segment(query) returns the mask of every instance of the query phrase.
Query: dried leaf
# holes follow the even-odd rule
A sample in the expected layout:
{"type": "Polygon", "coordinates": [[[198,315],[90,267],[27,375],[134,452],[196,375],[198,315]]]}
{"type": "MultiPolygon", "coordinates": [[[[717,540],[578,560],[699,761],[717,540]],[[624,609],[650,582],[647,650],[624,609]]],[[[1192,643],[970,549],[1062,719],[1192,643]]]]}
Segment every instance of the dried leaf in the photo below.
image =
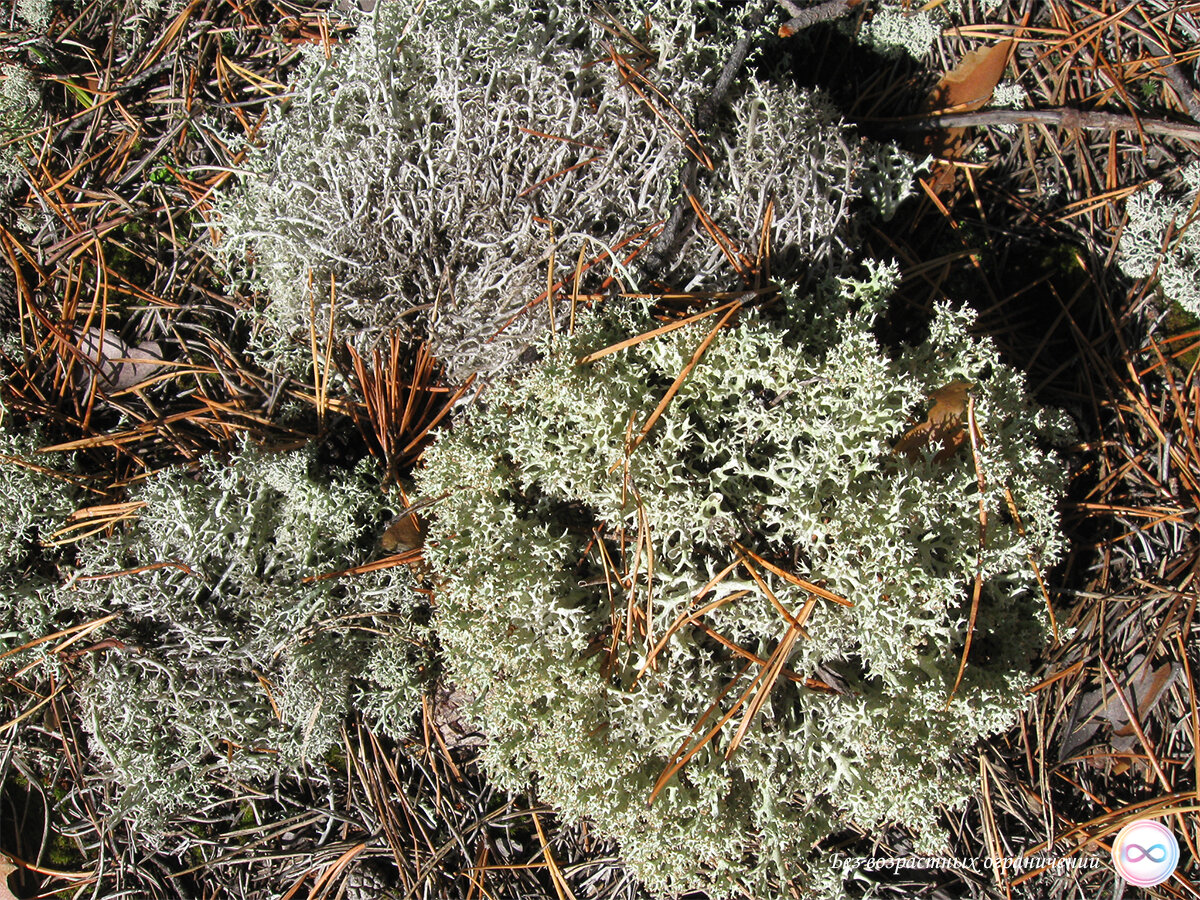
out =
{"type": "MultiPolygon", "coordinates": [[[[924,109],[928,114],[946,111],[965,112],[980,109],[989,102],[1015,47],[1015,41],[1005,40],[988,47],[980,48],[967,53],[956,68],[945,74],[926,99],[924,109]]],[[[965,143],[966,128],[952,128],[932,133],[925,142],[930,153],[942,159],[955,159],[960,157],[965,143]]],[[[931,189],[939,193],[953,186],[956,167],[938,162],[933,170],[931,189]]]]}
{"type": "MultiPolygon", "coordinates": [[[[1078,696],[1072,706],[1059,755],[1060,760],[1065,760],[1089,744],[1099,731],[1102,723],[1107,722],[1112,730],[1110,745],[1116,752],[1130,752],[1137,743],[1137,737],[1124,706],[1112,692],[1099,687],[1078,696]]],[[[1136,654],[1126,667],[1122,686],[1142,721],[1156,707],[1167,690],[1182,673],[1181,666],[1167,662],[1153,670],[1146,662],[1144,654],[1136,654]]]]}
{"type": "Polygon", "coordinates": [[[8,857],[0,852],[0,900],[18,900],[11,891],[8,885],[8,879],[10,874],[16,870],[16,866],[11,863],[8,857]]]}
{"type": "Polygon", "coordinates": [[[76,383],[82,389],[88,389],[98,370],[100,385],[105,391],[121,391],[145,382],[156,374],[164,363],[162,348],[157,342],[145,341],[135,346],[128,344],[114,332],[93,327],[81,334],[78,341],[78,350],[93,363],[95,367],[81,366],[75,372],[76,383]]]}
{"type": "Polygon", "coordinates": [[[402,553],[422,547],[424,543],[424,528],[419,518],[414,514],[406,514],[400,516],[389,524],[380,539],[381,548],[390,553],[402,553]]]}
{"type": "Polygon", "coordinates": [[[942,448],[933,459],[940,463],[947,461],[967,441],[964,425],[969,389],[974,386],[970,382],[954,381],[934,391],[929,399],[933,401],[925,420],[912,428],[896,443],[895,452],[916,457],[924,447],[940,442],[942,448]]]}

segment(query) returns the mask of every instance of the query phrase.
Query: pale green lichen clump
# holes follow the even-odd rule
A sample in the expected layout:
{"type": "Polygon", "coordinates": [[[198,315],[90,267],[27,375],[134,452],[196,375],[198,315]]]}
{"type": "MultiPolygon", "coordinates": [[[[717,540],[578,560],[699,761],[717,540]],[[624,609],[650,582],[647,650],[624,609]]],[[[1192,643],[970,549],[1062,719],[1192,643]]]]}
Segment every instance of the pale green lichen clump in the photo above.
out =
{"type": "Polygon", "coordinates": [[[1192,162],[1181,171],[1185,189],[1174,196],[1159,181],[1130,197],[1126,206],[1128,219],[1119,241],[1119,264],[1126,274],[1135,278],[1147,278],[1157,271],[1157,278],[1164,295],[1195,315],[1200,316],[1200,227],[1196,201],[1200,186],[1200,162],[1192,162]]]}
{"type": "Polygon", "coordinates": [[[207,460],[197,475],[175,470],[153,476],[133,498],[146,506],[112,537],[80,546],[81,567],[58,594],[60,607],[119,616],[102,634],[120,639],[121,646],[81,657],[76,674],[90,746],[117,787],[118,810],[150,834],[171,817],[219,800],[236,779],[262,780],[321,757],[338,742],[341,722],[359,691],[369,692],[368,717],[386,732],[403,736],[419,700],[427,660],[426,603],[405,566],[339,578],[335,574],[369,560],[384,511],[380,493],[363,477],[313,478],[305,453],[267,454],[247,450],[228,462],[207,460]],[[372,655],[383,646],[390,652],[384,666],[372,655]]]}
{"type": "Polygon", "coordinates": [[[931,11],[915,8],[909,9],[897,3],[882,5],[861,29],[860,38],[884,53],[897,54],[903,52],[916,59],[923,59],[940,36],[942,29],[940,22],[944,15],[941,10],[931,11]]]}
{"type": "MultiPolygon", "coordinates": [[[[635,434],[713,324],[711,318],[582,366],[576,359],[656,324],[641,312],[589,319],[574,336],[543,343],[544,361],[520,378],[497,384],[430,450],[420,482],[425,493],[441,496],[426,553],[442,581],[436,597],[438,631],[452,676],[472,695],[489,742],[483,754],[491,777],[512,790],[534,782],[539,796],[619,839],[626,863],[657,893],[703,888],[720,895],[781,896],[788,880],[804,895],[836,893],[838,884],[805,862],[815,842],[851,822],[868,829],[892,821],[915,827],[927,849],[938,845],[938,811],[965,798],[970,782],[951,762],[975,741],[1012,725],[1029,681],[1028,660],[1045,638],[1045,610],[1032,565],[1051,566],[1064,549],[1055,507],[1063,487],[1063,467],[1043,444],[1062,424],[1030,403],[1020,374],[1002,363],[990,342],[968,336],[969,315],[939,306],[927,340],[891,355],[873,336],[876,313],[895,282],[894,269],[873,266],[865,282],[847,281],[781,309],[749,312],[717,337],[645,440],[627,456],[627,434],[635,434]],[[852,602],[849,608],[820,598],[786,660],[790,671],[831,685],[827,692],[782,679],[731,759],[724,759],[738,716],[647,805],[657,777],[715,702],[722,712],[749,686],[758,667],[732,654],[715,634],[767,660],[789,627],[744,566],[715,577],[741,555],[739,545],[852,602]],[[905,456],[892,446],[919,419],[928,395],[955,381],[969,382],[988,525],[981,552],[978,476],[968,445],[942,460],[936,443],[905,456]],[[613,618],[626,611],[631,589],[616,573],[636,571],[633,606],[649,613],[649,633],[616,640],[616,659],[608,664],[613,618]],[[723,597],[733,598],[676,631],[640,681],[635,676],[652,645],[686,612],[723,597]],[[966,634],[973,578],[979,570],[983,587],[970,658],[958,690],[952,693],[966,634]],[[1010,488],[1026,530],[1023,536],[1005,505],[1010,488]]],[[[798,613],[811,595],[758,564],[757,573],[786,609],[798,613]]]]}
{"type": "Polygon", "coordinates": [[[28,435],[13,432],[0,422],[0,567],[16,567],[39,542],[46,540],[74,508],[73,498],[77,492],[69,475],[56,471],[55,466],[63,463],[62,455],[41,455],[37,453],[39,444],[36,434],[28,435]]]}

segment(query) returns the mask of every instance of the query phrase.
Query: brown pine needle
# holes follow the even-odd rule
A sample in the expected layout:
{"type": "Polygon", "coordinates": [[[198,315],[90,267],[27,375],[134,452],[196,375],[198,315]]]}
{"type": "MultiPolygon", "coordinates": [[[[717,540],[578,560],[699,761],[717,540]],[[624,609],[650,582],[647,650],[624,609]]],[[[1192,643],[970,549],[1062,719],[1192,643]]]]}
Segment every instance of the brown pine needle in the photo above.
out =
{"type": "Polygon", "coordinates": [[[524,197],[553,180],[585,166],[599,159],[604,154],[600,153],[553,173],[521,191],[517,196],[524,197]]]}
{"type": "Polygon", "coordinates": [[[680,616],[672,624],[652,650],[643,663],[636,675],[634,681],[639,680],[650,667],[657,656],[665,647],[672,636],[680,629],[698,621],[710,612],[751,592],[747,588],[729,594],[721,598],[711,601],[698,609],[680,616]]]}
{"type": "Polygon", "coordinates": [[[750,726],[766,702],[772,692],[791,650],[802,631],[799,625],[792,624],[789,628],[768,661],[768,665],[760,671],[758,679],[760,683],[756,694],[745,714],[726,751],[725,759],[729,760],[743,740],[750,726]]]}
{"type": "Polygon", "coordinates": [[[654,637],[653,620],[654,551],[653,542],[648,516],[639,496],[635,493],[640,523],[639,533],[644,535],[646,550],[646,583],[645,614],[645,635],[648,649],[653,643],[654,637]]]}
{"type": "Polygon", "coordinates": [[[734,301],[726,313],[708,333],[646,421],[630,447],[630,454],[644,440],[682,386],[687,377],[697,365],[707,349],[715,339],[718,333],[742,307],[742,301],[734,301]]]}
{"type": "Polygon", "coordinates": [[[738,275],[745,281],[747,272],[753,268],[749,261],[737,246],[706,212],[695,197],[689,192],[687,198],[701,224],[725,256],[738,275]]]}
{"type": "Polygon", "coordinates": [[[740,300],[713,307],[624,340],[579,358],[576,362],[581,365],[590,363],[638,345],[646,341],[674,331],[685,326],[715,313],[726,311],[740,300]]]}
{"type": "Polygon", "coordinates": [[[581,244],[576,265],[573,282],[569,320],[569,334],[573,335],[575,331],[576,312],[580,294],[580,282],[583,273],[586,245],[581,244]]]}
{"type": "Polygon", "coordinates": [[[713,739],[740,708],[740,704],[735,704],[732,710],[724,715],[714,727],[689,749],[688,745],[691,741],[691,736],[696,734],[713,713],[719,708],[719,704],[747,672],[754,663],[749,661],[729,682],[693,727],[686,738],[657,779],[647,803],[651,806],[672,777],[679,771],[705,746],[713,739]]]}
{"type": "MultiPolygon", "coordinates": [[[[1056,645],[1060,640],[1057,623],[1050,595],[1038,563],[1033,554],[1029,553],[1027,558],[1031,566],[1045,602],[1047,611],[1052,628],[1053,641],[1056,645]]],[[[1022,537],[1026,537],[1026,532],[1014,498],[1010,489],[1006,485],[1005,490],[1006,504],[1017,528],[1018,532],[1022,537]]]]}
{"type": "Polygon", "coordinates": [[[552,140],[563,142],[597,151],[599,153],[604,153],[607,149],[601,146],[584,142],[574,139],[562,136],[550,134],[522,126],[518,126],[518,130],[526,134],[552,140]]]}
{"type": "Polygon", "coordinates": [[[577,900],[555,860],[536,811],[531,811],[532,817],[542,850],[546,865],[551,877],[551,880],[559,900],[577,900]]]}
{"type": "MultiPolygon", "coordinates": [[[[644,236],[650,235],[646,240],[652,239],[654,235],[650,234],[662,224],[656,223],[645,227],[624,238],[611,248],[606,248],[596,255],[582,269],[586,272],[606,259],[613,260],[616,266],[616,258],[614,254],[644,236]]],[[[497,329],[496,335],[488,340],[493,340],[505,331],[524,314],[548,298],[548,293],[543,291],[526,304],[497,329]]],[[[626,265],[633,260],[645,245],[645,242],[619,264],[626,265]]],[[[552,284],[552,291],[561,290],[565,285],[565,280],[552,284]]],[[[602,289],[606,289],[612,280],[611,276],[602,283],[602,289]]]]}
{"type": "MultiPolygon", "coordinates": [[[[702,622],[697,622],[696,627],[706,635],[712,638],[739,657],[750,661],[761,667],[767,667],[768,661],[731,640],[702,622]]],[[[824,693],[837,694],[838,690],[821,680],[802,676],[786,666],[781,671],[782,676],[793,682],[824,693]]],[[[741,596],[750,592],[741,590],[736,596],[741,596]]]]}
{"type": "Polygon", "coordinates": [[[744,561],[743,566],[750,575],[760,589],[783,619],[792,627],[801,628],[801,622],[788,611],[752,565],[748,561],[744,561]]]}
{"type": "Polygon", "coordinates": [[[771,259],[770,228],[772,222],[775,205],[775,201],[771,198],[768,202],[764,212],[763,223],[760,232],[760,239],[754,267],[756,288],[760,287],[763,279],[770,280],[771,276],[771,270],[770,263],[771,259]]]}
{"type": "Polygon", "coordinates": [[[556,326],[554,305],[555,237],[553,222],[549,224],[550,247],[546,281],[547,285],[547,293],[546,291],[550,332],[553,337],[556,333],[556,326]]]}
{"type": "Polygon", "coordinates": [[[830,601],[846,607],[854,607],[853,602],[786,571],[760,556],[741,544],[735,541],[733,547],[772,573],[807,591],[830,601]]]}
{"type": "Polygon", "coordinates": [[[623,81],[639,96],[651,111],[676,137],[690,154],[709,171],[715,171],[715,165],[703,146],[703,141],[687,118],[666,96],[655,84],[632,65],[609,44],[605,48],[614,64],[623,77],[623,81]],[[691,141],[667,118],[636,84],[635,80],[640,81],[649,87],[677,117],[691,137],[691,141]]]}
{"type": "Polygon", "coordinates": [[[979,451],[982,440],[975,417],[973,397],[968,397],[967,416],[973,462],[975,468],[978,490],[979,539],[976,571],[973,582],[971,603],[963,650],[954,683],[945,705],[948,708],[961,684],[972,642],[981,597],[982,585],[983,554],[986,540],[987,517],[986,504],[986,484],[979,451]]]}

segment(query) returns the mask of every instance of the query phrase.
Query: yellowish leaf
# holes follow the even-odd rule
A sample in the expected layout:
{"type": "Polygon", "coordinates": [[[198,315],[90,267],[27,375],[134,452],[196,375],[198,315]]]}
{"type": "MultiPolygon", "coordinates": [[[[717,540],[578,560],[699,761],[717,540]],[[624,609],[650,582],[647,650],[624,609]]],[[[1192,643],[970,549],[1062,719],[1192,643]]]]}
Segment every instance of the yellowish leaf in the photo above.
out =
{"type": "MultiPolygon", "coordinates": [[[[1015,42],[1011,39],[968,52],[956,68],[946,73],[930,93],[924,104],[925,111],[930,113],[949,112],[966,112],[980,109],[989,102],[1015,47],[1015,42]]],[[[942,159],[954,159],[960,156],[965,144],[966,128],[950,128],[931,133],[926,139],[926,146],[933,155],[942,159]]],[[[931,188],[937,193],[953,186],[955,170],[953,166],[938,162],[933,172],[931,188]]]]}
{"type": "Polygon", "coordinates": [[[932,392],[929,399],[933,401],[925,419],[909,430],[895,445],[895,452],[913,456],[919,454],[922,449],[935,443],[941,444],[942,448],[934,458],[937,463],[945,462],[963,445],[967,438],[964,426],[969,390],[974,385],[963,381],[954,381],[932,392]]]}

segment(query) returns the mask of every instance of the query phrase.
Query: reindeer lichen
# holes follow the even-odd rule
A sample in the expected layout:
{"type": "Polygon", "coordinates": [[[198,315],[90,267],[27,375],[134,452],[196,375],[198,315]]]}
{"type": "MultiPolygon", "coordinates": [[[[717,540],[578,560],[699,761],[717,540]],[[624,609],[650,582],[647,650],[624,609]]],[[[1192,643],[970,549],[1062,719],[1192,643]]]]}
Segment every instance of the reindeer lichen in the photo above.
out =
{"type": "Polygon", "coordinates": [[[81,567],[58,595],[61,608],[120,615],[103,633],[120,644],[80,659],[81,698],[92,747],[115,782],[120,811],[151,832],[176,813],[218,800],[232,779],[261,780],[322,756],[339,740],[339,729],[356,693],[369,684],[379,713],[372,719],[386,731],[402,736],[419,701],[427,640],[425,603],[406,567],[342,576],[337,574],[368,560],[385,511],[378,491],[363,477],[314,478],[306,453],[268,454],[247,450],[230,461],[207,460],[196,475],[175,469],[152,477],[137,493],[138,518],[108,538],[92,540],[80,548],[81,567]],[[386,681],[375,682],[367,663],[376,647],[407,647],[395,655],[386,681]]]}
{"type": "Polygon", "coordinates": [[[1200,162],[1192,162],[1182,170],[1183,190],[1172,194],[1161,182],[1154,182],[1144,190],[1131,196],[1126,205],[1128,219],[1119,242],[1119,266],[1132,278],[1146,278],[1156,272],[1159,285],[1167,298],[1175,301],[1194,315],[1200,316],[1200,224],[1197,220],[1197,195],[1200,190],[1200,162]]]}
{"type": "Polygon", "coordinates": [[[970,316],[939,306],[927,339],[891,355],[872,332],[896,270],[873,266],[869,278],[790,300],[787,310],[744,312],[739,323],[719,333],[643,441],[630,450],[648,416],[714,323],[711,318],[583,365],[579,358],[656,325],[643,310],[589,319],[573,336],[543,341],[544,360],[523,376],[498,383],[430,450],[420,486],[440,502],[428,539],[428,558],[443,581],[436,600],[438,631],[452,676],[473,696],[488,743],[483,755],[491,777],[514,790],[534,780],[539,795],[571,816],[587,817],[620,841],[623,857],[652,889],[665,895],[693,889],[778,897],[789,880],[804,893],[819,890],[806,860],[815,841],[852,822],[864,828],[902,822],[936,846],[938,811],[963,801],[971,779],[954,765],[956,754],[1013,723],[1029,681],[1028,661],[1044,639],[1047,615],[1033,566],[1050,567],[1064,549],[1055,507],[1063,486],[1063,467],[1043,443],[1060,425],[1028,400],[1021,375],[1001,362],[990,342],[969,336],[970,316]],[[782,652],[774,690],[734,753],[725,758],[745,707],[648,804],[663,769],[741,697],[749,698],[775,653],[782,652]],[[893,449],[923,416],[927,397],[956,384],[963,394],[958,431],[893,449]],[[976,574],[982,587],[969,658],[956,690],[976,574]],[[847,600],[845,606],[805,588],[796,577],[847,600]],[[784,612],[807,617],[794,634],[784,612]],[[1010,489],[1024,532],[1007,507],[1010,489]],[[988,517],[980,539],[980,499],[988,517]],[[979,430],[967,441],[968,416],[979,430]]]}
{"type": "MultiPolygon", "coordinates": [[[[263,355],[298,369],[306,364],[311,323],[323,334],[334,303],[337,335],[363,349],[391,328],[425,330],[454,377],[498,370],[514,360],[550,323],[544,293],[551,254],[558,278],[569,278],[582,250],[588,264],[583,290],[596,289],[611,275],[627,286],[638,281],[638,261],[623,265],[683,198],[677,189],[698,104],[709,93],[739,32],[741,16],[708,0],[659,0],[610,4],[611,22],[587,1],[421,3],[382,3],[328,59],[315,47],[292,82],[290,102],[263,127],[263,146],[251,149],[239,187],[220,201],[218,258],[245,276],[264,298],[263,355]]],[[[779,268],[819,265],[848,247],[849,210],[863,191],[864,146],[825,104],[794,88],[745,80],[733,89],[706,150],[715,170],[700,180],[696,200],[741,246],[754,250],[770,199],[779,268]]],[[[712,284],[729,263],[699,228],[688,237],[680,257],[693,285],[712,284]]],[[[912,181],[912,166],[887,173],[905,188],[912,181]]]]}

